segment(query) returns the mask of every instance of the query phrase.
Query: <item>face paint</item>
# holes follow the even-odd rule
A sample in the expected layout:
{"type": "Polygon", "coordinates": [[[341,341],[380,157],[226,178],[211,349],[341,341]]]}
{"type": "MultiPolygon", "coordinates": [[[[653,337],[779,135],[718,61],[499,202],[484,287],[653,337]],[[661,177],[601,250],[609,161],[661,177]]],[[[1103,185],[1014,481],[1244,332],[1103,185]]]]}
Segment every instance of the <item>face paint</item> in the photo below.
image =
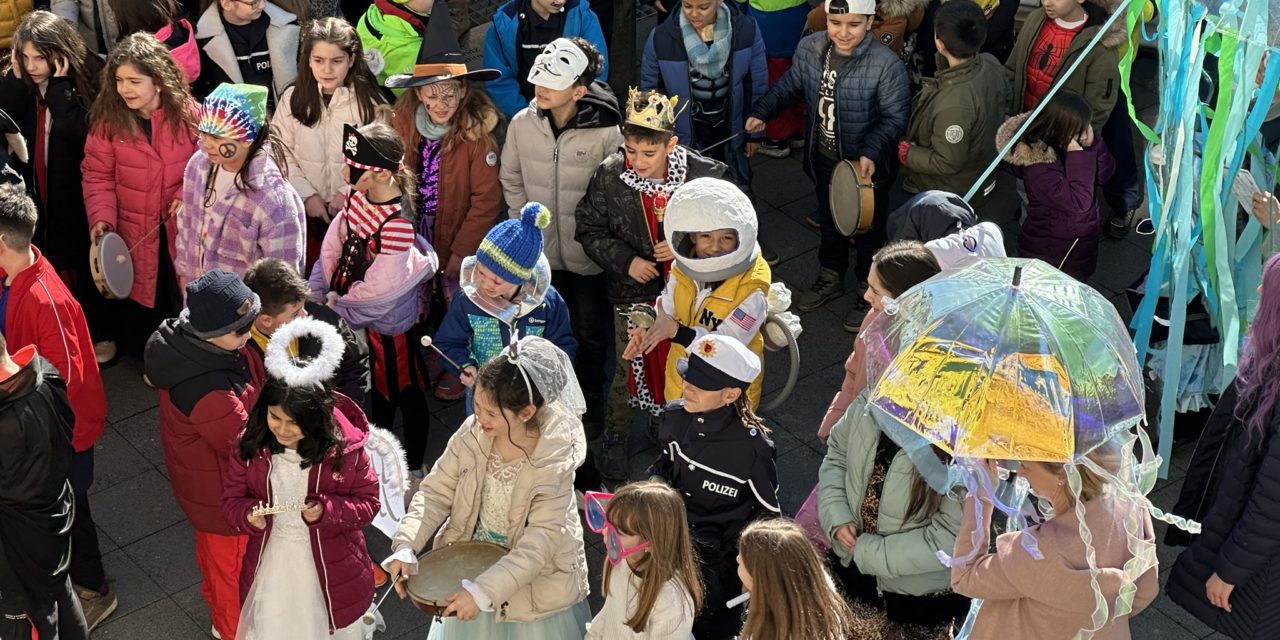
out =
{"type": "Polygon", "coordinates": [[[443,82],[429,85],[425,88],[427,96],[432,99],[437,100],[445,107],[451,109],[457,107],[459,98],[459,88],[455,83],[443,82]]]}
{"type": "Polygon", "coordinates": [[[234,157],[238,151],[238,146],[233,143],[221,143],[218,148],[219,153],[223,158],[230,159],[234,157]]]}

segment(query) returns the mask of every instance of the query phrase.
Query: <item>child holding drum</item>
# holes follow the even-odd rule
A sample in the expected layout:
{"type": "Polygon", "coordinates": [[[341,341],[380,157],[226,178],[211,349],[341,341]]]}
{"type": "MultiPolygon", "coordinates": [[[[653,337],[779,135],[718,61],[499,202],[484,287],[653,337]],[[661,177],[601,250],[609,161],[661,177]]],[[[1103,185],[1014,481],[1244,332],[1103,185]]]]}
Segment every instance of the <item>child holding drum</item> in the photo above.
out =
{"type": "Polygon", "coordinates": [[[608,640],[619,638],[642,640],[690,640],[694,616],[702,604],[703,593],[682,498],[675,490],[660,482],[644,481],[626,485],[613,494],[590,492],[586,493],[586,517],[589,528],[604,535],[607,557],[603,570],[602,589],[605,599],[604,606],[588,627],[586,640],[608,640]]]}
{"type": "MultiPolygon", "coordinates": [[[[568,355],[543,338],[527,336],[481,367],[475,379],[475,414],[463,423],[420,486],[392,542],[393,555],[382,564],[395,580],[408,575],[408,584],[395,582],[401,597],[412,595],[417,603],[440,605],[444,618],[433,621],[430,639],[553,640],[581,637],[591,613],[585,599],[589,590],[581,527],[574,497],[574,471],[585,459],[586,445],[580,418],[586,406],[568,355]],[[509,549],[497,562],[469,581],[460,575],[448,594],[430,602],[418,594],[419,552],[433,535],[436,551],[455,543],[493,543],[509,549]]],[[[422,579],[440,578],[440,571],[422,568],[422,579]]]]}
{"type": "Polygon", "coordinates": [[[238,580],[242,607],[236,638],[243,640],[310,640],[327,637],[337,640],[364,640],[367,631],[361,620],[373,600],[371,563],[362,531],[379,512],[379,483],[364,447],[370,428],[362,411],[350,399],[330,391],[327,384],[340,363],[345,344],[335,328],[317,319],[300,318],[279,329],[267,346],[265,362],[268,373],[267,382],[232,455],[224,480],[222,513],[229,524],[250,538],[238,580]],[[318,357],[295,360],[289,353],[295,339],[312,336],[323,343],[318,357]]]}

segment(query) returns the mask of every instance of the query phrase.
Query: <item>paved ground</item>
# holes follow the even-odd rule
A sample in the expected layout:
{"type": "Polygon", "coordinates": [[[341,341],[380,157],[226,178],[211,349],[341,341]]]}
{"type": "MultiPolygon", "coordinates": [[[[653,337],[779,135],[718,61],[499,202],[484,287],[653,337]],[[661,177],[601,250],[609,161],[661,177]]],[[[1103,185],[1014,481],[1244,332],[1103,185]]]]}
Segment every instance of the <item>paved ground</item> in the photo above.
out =
{"type": "MultiPolygon", "coordinates": [[[[169,640],[208,638],[209,616],[199,592],[200,577],[193,558],[193,533],[170,493],[159,437],[156,393],[141,383],[141,359],[128,357],[104,374],[109,400],[109,426],[97,446],[97,477],[91,494],[108,573],[116,580],[121,608],[93,634],[99,640],[169,640]]],[[[781,409],[766,414],[775,428],[783,509],[793,514],[814,484],[824,450],[813,434],[828,403],[843,378],[842,364],[852,344],[852,336],[841,329],[841,320],[854,302],[854,294],[848,293],[827,308],[804,315],[801,376],[794,393],[781,409]]],[[[757,158],[756,190],[759,195],[762,238],[784,258],[774,274],[797,291],[810,283],[816,270],[817,234],[802,222],[815,205],[812,184],[803,176],[798,159],[776,160],[757,158]]],[[[1143,272],[1150,256],[1147,239],[1133,235],[1124,241],[1103,240],[1100,263],[1094,285],[1128,314],[1121,292],[1143,272]]],[[[1212,633],[1163,596],[1132,622],[1133,637],[1178,640],[1211,637],[1212,633]]],[[[405,603],[392,599],[383,608],[389,628],[382,638],[424,638],[429,619],[405,603]]],[[[450,432],[461,422],[461,402],[449,406],[433,405],[429,456],[439,455],[450,432]]],[[[1186,444],[1175,448],[1171,477],[1157,485],[1153,498],[1156,504],[1168,508],[1176,498],[1192,447],[1186,444]]],[[[1016,236],[1016,216],[1006,184],[1002,204],[980,214],[1002,224],[1009,239],[1016,236]]],[[[639,433],[633,440],[633,470],[637,477],[657,452],[639,433]]],[[[598,535],[586,534],[593,589],[598,586],[603,551],[598,535]]],[[[781,386],[784,361],[769,356],[767,392],[781,386]]],[[[387,555],[387,540],[371,528],[367,536],[375,558],[387,555]]],[[[1148,115],[1154,100],[1148,87],[1138,87],[1139,108],[1148,115]]],[[[1141,62],[1134,82],[1154,80],[1154,64],[1141,62]]],[[[1162,582],[1177,551],[1160,549],[1162,582]]]]}

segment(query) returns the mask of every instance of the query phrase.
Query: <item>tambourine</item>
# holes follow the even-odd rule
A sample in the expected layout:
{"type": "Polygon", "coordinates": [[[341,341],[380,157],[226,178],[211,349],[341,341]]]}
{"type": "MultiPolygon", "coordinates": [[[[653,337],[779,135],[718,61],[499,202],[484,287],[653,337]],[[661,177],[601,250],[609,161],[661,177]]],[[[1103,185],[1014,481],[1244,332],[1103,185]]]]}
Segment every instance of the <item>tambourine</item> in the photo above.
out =
{"type": "Polygon", "coordinates": [[[498,544],[479,541],[462,541],[427,553],[419,558],[417,574],[409,577],[406,589],[415,606],[429,615],[440,617],[448,606],[447,598],[462,588],[462,580],[474,580],[486,570],[497,563],[509,550],[498,544]]]}
{"type": "Polygon", "coordinates": [[[830,184],[829,204],[834,224],[838,231],[845,236],[859,235],[868,231],[873,227],[875,208],[874,183],[869,179],[863,179],[859,173],[857,163],[852,160],[845,160],[838,163],[833,171],[830,184]]]}
{"type": "Polygon", "coordinates": [[[90,271],[97,288],[103,296],[109,299],[126,299],[130,295],[134,278],[134,268],[128,246],[120,236],[113,232],[106,232],[96,239],[90,249],[90,271]]]}

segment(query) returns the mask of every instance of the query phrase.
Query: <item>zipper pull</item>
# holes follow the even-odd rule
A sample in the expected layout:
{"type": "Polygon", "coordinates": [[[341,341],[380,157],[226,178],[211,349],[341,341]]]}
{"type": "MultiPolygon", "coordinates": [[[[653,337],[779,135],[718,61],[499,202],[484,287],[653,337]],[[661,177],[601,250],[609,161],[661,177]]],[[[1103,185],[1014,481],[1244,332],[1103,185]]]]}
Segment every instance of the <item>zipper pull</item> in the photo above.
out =
{"type": "Polygon", "coordinates": [[[553,163],[554,163],[558,164],[559,148],[558,144],[554,147],[553,154],[553,163]]]}

